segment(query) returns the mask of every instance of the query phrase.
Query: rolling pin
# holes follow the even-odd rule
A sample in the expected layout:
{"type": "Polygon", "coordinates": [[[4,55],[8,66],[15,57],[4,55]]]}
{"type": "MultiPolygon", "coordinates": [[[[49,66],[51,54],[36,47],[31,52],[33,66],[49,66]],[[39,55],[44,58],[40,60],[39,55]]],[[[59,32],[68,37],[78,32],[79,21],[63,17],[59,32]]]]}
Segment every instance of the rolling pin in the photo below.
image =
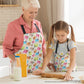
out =
{"type": "Polygon", "coordinates": [[[66,77],[60,74],[51,74],[47,73],[43,73],[42,72],[41,77],[48,78],[53,78],[64,79],[66,77]]]}
{"type": "Polygon", "coordinates": [[[81,76],[79,77],[82,84],[84,84],[84,76],[81,76]]]}

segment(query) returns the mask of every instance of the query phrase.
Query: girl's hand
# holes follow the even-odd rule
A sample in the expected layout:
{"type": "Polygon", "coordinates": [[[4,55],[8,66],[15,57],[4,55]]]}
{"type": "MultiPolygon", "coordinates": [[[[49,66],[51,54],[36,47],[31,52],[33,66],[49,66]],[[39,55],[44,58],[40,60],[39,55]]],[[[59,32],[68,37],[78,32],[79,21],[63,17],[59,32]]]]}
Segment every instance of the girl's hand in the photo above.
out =
{"type": "Polygon", "coordinates": [[[45,72],[43,71],[45,70],[39,69],[35,71],[33,71],[34,76],[35,75],[42,75],[40,74],[45,72]]]}
{"type": "Polygon", "coordinates": [[[64,80],[72,80],[73,78],[73,76],[72,78],[69,72],[66,72],[64,80]]]}
{"type": "Polygon", "coordinates": [[[51,70],[51,67],[55,73],[56,70],[54,64],[50,63],[46,66],[51,70]]]}

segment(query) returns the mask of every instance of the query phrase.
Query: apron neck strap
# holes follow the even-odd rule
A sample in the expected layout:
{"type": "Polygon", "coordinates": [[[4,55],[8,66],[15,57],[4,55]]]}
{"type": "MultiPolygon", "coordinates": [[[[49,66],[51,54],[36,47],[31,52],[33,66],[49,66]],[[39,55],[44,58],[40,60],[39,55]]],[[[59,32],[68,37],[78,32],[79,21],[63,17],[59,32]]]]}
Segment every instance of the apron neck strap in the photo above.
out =
{"type": "MultiPolygon", "coordinates": [[[[25,34],[26,34],[25,30],[23,25],[21,25],[21,27],[24,35],[25,34]]],[[[39,33],[40,31],[37,25],[34,23],[35,26],[38,31],[39,33]]]]}
{"type": "Polygon", "coordinates": [[[39,33],[40,31],[37,25],[36,24],[35,22],[34,24],[35,26],[38,31],[39,33]]]}
{"type": "MultiPolygon", "coordinates": [[[[57,39],[56,46],[55,53],[57,53],[57,52],[59,41],[57,39]]],[[[69,51],[68,43],[69,39],[67,39],[67,50],[69,51]]]]}
{"type": "Polygon", "coordinates": [[[25,30],[23,25],[21,25],[21,27],[24,35],[25,34],[26,34],[25,30]]]}
{"type": "Polygon", "coordinates": [[[67,39],[67,50],[69,51],[68,43],[69,39],[67,39]]]}
{"type": "Polygon", "coordinates": [[[58,43],[60,41],[57,40],[56,46],[55,53],[57,53],[58,43]]]}

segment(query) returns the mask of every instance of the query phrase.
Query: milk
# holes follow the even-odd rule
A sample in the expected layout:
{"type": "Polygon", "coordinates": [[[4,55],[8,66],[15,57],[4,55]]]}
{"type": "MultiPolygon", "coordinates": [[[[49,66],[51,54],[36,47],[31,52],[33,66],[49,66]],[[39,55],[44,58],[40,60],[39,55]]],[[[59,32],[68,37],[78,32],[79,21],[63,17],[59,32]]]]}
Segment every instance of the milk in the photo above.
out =
{"type": "Polygon", "coordinates": [[[13,76],[14,80],[21,80],[22,76],[21,71],[21,67],[14,67],[13,70],[13,76]]]}

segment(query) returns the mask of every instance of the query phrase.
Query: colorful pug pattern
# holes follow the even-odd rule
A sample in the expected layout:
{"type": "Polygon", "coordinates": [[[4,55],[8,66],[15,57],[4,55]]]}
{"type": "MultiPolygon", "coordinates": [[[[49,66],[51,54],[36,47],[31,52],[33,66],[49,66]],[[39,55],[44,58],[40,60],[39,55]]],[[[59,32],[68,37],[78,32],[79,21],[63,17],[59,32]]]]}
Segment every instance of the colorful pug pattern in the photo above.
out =
{"type": "Polygon", "coordinates": [[[70,56],[68,52],[65,56],[61,56],[57,54],[55,54],[55,63],[54,63],[56,71],[64,72],[67,71],[68,67],[69,69],[70,61],[70,56]]]}
{"type": "Polygon", "coordinates": [[[41,33],[30,33],[28,34],[24,34],[24,39],[22,48],[17,52],[14,54],[27,54],[27,68],[28,72],[31,72],[37,69],[40,69],[42,66],[43,58],[42,45],[42,41],[43,43],[41,33]]]}

